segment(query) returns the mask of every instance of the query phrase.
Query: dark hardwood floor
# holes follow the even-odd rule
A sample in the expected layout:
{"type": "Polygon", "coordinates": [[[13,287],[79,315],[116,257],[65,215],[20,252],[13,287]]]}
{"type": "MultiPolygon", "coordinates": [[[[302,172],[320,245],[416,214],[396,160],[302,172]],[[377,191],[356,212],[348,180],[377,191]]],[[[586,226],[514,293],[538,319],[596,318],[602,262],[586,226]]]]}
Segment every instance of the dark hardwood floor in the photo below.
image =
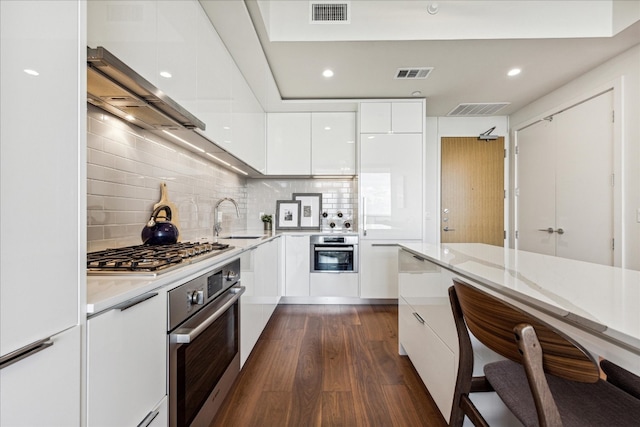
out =
{"type": "Polygon", "coordinates": [[[447,425],[407,357],[398,355],[397,321],[397,305],[279,305],[275,311],[211,427],[250,426],[290,426],[294,427],[309,426],[426,426],[435,427],[447,425]]]}

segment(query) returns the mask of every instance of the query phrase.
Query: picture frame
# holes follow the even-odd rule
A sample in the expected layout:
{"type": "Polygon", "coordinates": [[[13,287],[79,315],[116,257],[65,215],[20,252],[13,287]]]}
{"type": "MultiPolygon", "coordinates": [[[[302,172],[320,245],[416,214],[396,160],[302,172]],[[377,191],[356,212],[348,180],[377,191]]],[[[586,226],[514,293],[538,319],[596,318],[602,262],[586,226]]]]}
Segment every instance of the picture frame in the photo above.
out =
{"type": "Polygon", "coordinates": [[[281,230],[299,230],[300,226],[300,217],[301,201],[297,200],[278,200],[276,203],[276,229],[281,230]]]}
{"type": "Polygon", "coordinates": [[[322,199],[322,193],[293,193],[292,196],[293,199],[301,202],[300,215],[300,229],[309,230],[321,230],[322,199]]]}

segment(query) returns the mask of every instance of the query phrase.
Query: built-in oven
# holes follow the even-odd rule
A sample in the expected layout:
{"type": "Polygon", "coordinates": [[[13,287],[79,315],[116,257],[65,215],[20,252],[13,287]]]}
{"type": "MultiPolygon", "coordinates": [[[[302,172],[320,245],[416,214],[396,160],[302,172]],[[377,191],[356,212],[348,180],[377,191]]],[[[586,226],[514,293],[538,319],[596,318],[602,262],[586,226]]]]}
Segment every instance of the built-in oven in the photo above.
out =
{"type": "Polygon", "coordinates": [[[311,248],[310,253],[310,273],[336,272],[358,272],[358,235],[313,235],[310,239],[311,248]]]}
{"type": "Polygon", "coordinates": [[[170,291],[168,295],[169,322],[168,329],[169,351],[169,414],[171,427],[206,426],[210,424],[221,404],[234,382],[240,370],[239,346],[240,340],[240,309],[239,300],[245,288],[240,285],[240,260],[238,259],[198,277],[170,291]]]}

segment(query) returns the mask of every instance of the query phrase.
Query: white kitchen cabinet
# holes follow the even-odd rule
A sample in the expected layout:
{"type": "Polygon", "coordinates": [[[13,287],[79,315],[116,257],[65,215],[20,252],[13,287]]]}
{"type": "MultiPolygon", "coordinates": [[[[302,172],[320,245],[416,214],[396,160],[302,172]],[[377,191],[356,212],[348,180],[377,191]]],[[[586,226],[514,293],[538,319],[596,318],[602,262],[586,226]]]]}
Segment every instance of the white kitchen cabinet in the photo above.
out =
{"type": "Polygon", "coordinates": [[[310,235],[285,235],[285,296],[310,296],[310,235]]]}
{"type": "Polygon", "coordinates": [[[247,289],[240,299],[241,305],[241,346],[240,350],[241,356],[241,366],[243,366],[269,320],[279,301],[281,295],[279,279],[280,251],[280,237],[248,250],[241,255],[241,283],[247,289]]]}
{"type": "Polygon", "coordinates": [[[361,239],[359,244],[360,264],[360,298],[398,298],[398,246],[387,241],[373,241],[361,239]]]}
{"type": "Polygon", "coordinates": [[[404,250],[398,250],[397,255],[399,266],[399,285],[399,343],[403,347],[446,420],[450,417],[456,380],[458,351],[457,336],[448,297],[448,289],[452,284],[452,274],[436,265],[404,250]]]}
{"type": "MultiPolygon", "coordinates": [[[[161,78],[158,72],[158,51],[157,47],[158,33],[158,1],[110,1],[92,0],[87,2],[87,46],[94,48],[100,46],[104,47],[151,83],[162,89],[161,78]]],[[[170,92],[166,93],[171,96],[170,92]]]]}
{"type": "Polygon", "coordinates": [[[80,425],[80,408],[81,396],[80,392],[81,374],[80,326],[76,326],[50,338],[53,345],[45,349],[0,370],[0,425],[9,427],[67,427],[80,425]]]}
{"type": "Polygon", "coordinates": [[[355,149],[356,134],[355,113],[343,112],[336,113],[314,112],[311,116],[311,162],[311,172],[314,176],[321,175],[356,175],[356,154],[355,149]]]}
{"type": "MultiPolygon", "coordinates": [[[[0,5],[1,32],[0,141],[0,309],[0,357],[79,324],[79,305],[83,305],[81,289],[85,286],[84,265],[86,249],[85,229],[86,129],[85,85],[86,63],[82,58],[86,49],[81,30],[84,26],[84,3],[67,1],[24,2],[2,1],[0,5]],[[33,102],[37,99],[55,100],[55,108],[46,102],[33,102]]],[[[2,399],[11,394],[9,387],[4,385],[2,399]]],[[[57,386],[47,392],[56,393],[57,386]]]]}
{"type": "Polygon", "coordinates": [[[198,37],[197,90],[197,107],[193,113],[206,124],[206,129],[202,132],[206,137],[222,147],[232,140],[232,60],[219,36],[203,10],[197,16],[198,37]]]}
{"type": "Polygon", "coordinates": [[[424,101],[408,101],[380,102],[364,102],[360,104],[360,133],[423,133],[423,122],[425,114],[424,107],[424,101]]]}
{"type": "Polygon", "coordinates": [[[310,175],[311,171],[311,113],[267,113],[267,175],[310,175]]]}
{"type": "Polygon", "coordinates": [[[114,426],[139,425],[167,394],[167,312],[166,291],[160,290],[144,294],[134,300],[128,301],[109,310],[88,319],[87,328],[87,426],[114,426]]]}
{"type": "Polygon", "coordinates": [[[358,273],[348,272],[326,272],[322,273],[310,273],[310,296],[314,297],[318,296],[325,297],[359,297],[359,292],[358,273]]]}
{"type": "Polygon", "coordinates": [[[169,425],[168,402],[168,396],[165,396],[161,401],[147,416],[145,423],[139,424],[139,427],[166,427],[169,425]]]}
{"type": "Polygon", "coordinates": [[[275,239],[259,246],[256,252],[256,264],[257,278],[260,282],[260,293],[263,299],[263,325],[265,326],[273,313],[279,301],[281,294],[279,284],[279,271],[278,273],[280,249],[279,249],[280,239],[275,239]]]}
{"type": "Polygon", "coordinates": [[[360,172],[359,176],[361,205],[360,209],[362,238],[371,239],[393,239],[397,240],[422,239],[423,163],[423,134],[362,134],[360,142],[360,172]]]}
{"type": "Polygon", "coordinates": [[[198,2],[188,1],[158,1],[156,5],[157,21],[157,40],[156,44],[157,58],[157,66],[156,70],[158,85],[169,96],[179,104],[202,120],[196,112],[198,106],[197,102],[198,78],[200,53],[197,51],[199,35],[198,15],[204,13],[198,2]],[[171,77],[165,77],[160,73],[169,73],[171,77]]]}
{"type": "Polygon", "coordinates": [[[266,144],[265,135],[266,120],[264,111],[234,62],[232,65],[232,137],[230,142],[223,142],[221,146],[260,172],[265,172],[267,168],[266,144]]]}

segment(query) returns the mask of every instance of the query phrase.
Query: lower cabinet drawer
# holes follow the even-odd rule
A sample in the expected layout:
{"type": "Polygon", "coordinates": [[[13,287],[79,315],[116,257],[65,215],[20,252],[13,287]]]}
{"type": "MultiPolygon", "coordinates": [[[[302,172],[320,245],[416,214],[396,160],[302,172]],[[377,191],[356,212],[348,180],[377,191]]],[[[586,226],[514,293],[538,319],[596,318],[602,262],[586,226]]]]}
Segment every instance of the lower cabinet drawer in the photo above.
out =
{"type": "Polygon", "coordinates": [[[450,417],[457,372],[457,356],[435,333],[430,327],[416,316],[417,311],[400,296],[399,301],[399,340],[445,419],[448,421],[450,417]]]}
{"type": "Polygon", "coordinates": [[[358,297],[358,273],[310,273],[310,296],[344,297],[358,297]]]}

